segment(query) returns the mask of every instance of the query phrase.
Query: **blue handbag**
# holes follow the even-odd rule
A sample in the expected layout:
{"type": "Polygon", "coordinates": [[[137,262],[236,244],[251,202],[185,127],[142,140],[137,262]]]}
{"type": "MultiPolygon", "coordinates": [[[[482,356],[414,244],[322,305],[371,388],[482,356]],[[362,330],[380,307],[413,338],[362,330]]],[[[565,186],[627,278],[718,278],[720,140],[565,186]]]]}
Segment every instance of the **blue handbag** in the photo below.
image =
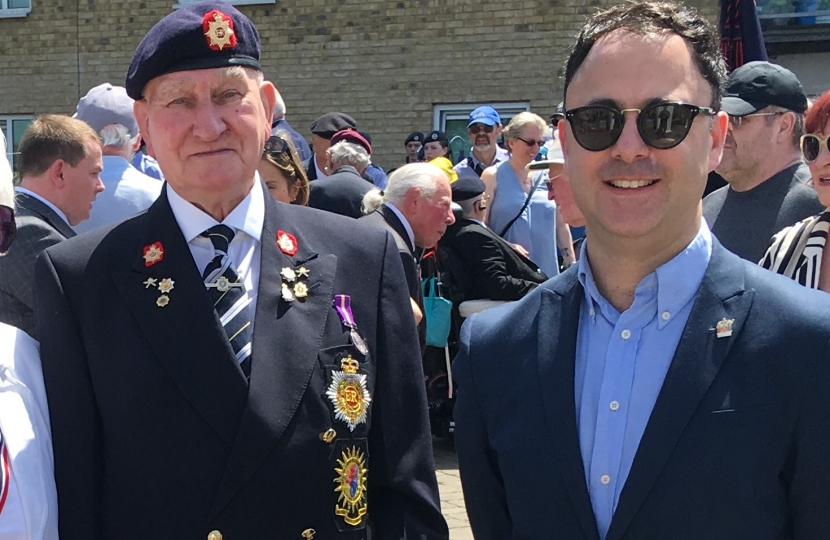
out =
{"type": "Polygon", "coordinates": [[[451,327],[452,307],[452,302],[440,296],[436,289],[436,277],[423,279],[421,284],[423,293],[424,316],[426,320],[426,342],[428,346],[444,348],[448,346],[448,339],[451,327]]]}

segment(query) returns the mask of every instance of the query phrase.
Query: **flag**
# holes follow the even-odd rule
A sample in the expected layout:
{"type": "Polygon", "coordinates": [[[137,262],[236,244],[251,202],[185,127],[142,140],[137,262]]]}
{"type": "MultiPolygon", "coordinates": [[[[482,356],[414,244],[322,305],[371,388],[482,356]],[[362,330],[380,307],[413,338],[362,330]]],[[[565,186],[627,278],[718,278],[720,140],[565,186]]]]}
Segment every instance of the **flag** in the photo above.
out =
{"type": "Polygon", "coordinates": [[[730,71],[748,62],[768,59],[759,20],[756,11],[755,0],[722,0],[721,13],[721,49],[730,71]]]}

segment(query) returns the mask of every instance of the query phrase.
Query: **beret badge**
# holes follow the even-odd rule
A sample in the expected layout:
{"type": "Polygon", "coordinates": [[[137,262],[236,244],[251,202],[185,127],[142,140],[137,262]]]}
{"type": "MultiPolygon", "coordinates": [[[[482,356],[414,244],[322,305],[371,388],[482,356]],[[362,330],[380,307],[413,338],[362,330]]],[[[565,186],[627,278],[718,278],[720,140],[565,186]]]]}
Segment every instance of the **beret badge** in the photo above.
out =
{"type": "Polygon", "coordinates": [[[226,14],[214,9],[204,15],[202,23],[203,29],[210,49],[216,51],[220,51],[226,48],[234,48],[237,44],[237,39],[234,31],[232,18],[226,14]]]}

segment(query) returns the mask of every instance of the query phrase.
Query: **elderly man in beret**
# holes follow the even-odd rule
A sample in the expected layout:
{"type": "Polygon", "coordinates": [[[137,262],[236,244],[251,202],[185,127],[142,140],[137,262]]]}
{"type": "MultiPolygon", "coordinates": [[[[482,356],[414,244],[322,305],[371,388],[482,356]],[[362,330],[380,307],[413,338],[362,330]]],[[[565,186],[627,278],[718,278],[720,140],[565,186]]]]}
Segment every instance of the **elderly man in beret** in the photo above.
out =
{"type": "Polygon", "coordinates": [[[417,335],[412,323],[401,261],[389,233],[330,213],[273,201],[255,171],[270,130],[276,88],[260,74],[260,42],[252,22],[226,2],[190,4],[166,16],[150,30],[137,48],[125,81],[143,137],[165,172],[167,186],[145,214],[82,236],[41,256],[36,270],[38,327],[50,337],[42,343],[42,361],[52,423],[60,530],[62,540],[320,538],[448,538],[447,526],[440,512],[417,335]]]}
{"type": "Polygon", "coordinates": [[[341,112],[331,112],[319,116],[311,125],[311,146],[313,153],[311,158],[303,162],[303,166],[306,170],[309,181],[328,176],[331,172],[326,169],[326,150],[332,145],[331,140],[337,132],[347,129],[357,129],[356,121],[349,115],[341,112]]]}
{"type": "Polygon", "coordinates": [[[359,132],[350,129],[338,132],[331,139],[332,146],[326,152],[327,169],[333,171],[331,175],[310,183],[309,206],[356,219],[362,216],[362,203],[364,195],[373,189],[374,185],[363,177],[370,163],[372,148],[368,140],[359,132]]]}

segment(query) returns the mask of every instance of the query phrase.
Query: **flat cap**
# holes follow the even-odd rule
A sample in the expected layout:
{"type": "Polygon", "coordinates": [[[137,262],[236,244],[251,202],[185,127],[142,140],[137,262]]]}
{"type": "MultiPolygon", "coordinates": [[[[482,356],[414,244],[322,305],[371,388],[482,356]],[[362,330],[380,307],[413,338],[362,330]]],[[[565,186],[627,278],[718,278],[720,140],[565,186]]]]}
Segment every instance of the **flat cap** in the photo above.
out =
{"type": "Polygon", "coordinates": [[[128,96],[124,87],[113,86],[107,82],[91,89],[77,104],[77,110],[74,117],[87,123],[99,134],[104,127],[115,124],[120,124],[127,128],[131,139],[139,134],[139,127],[133,112],[134,100],[128,96]]]}
{"type": "Polygon", "coordinates": [[[486,188],[485,184],[480,178],[472,176],[464,176],[451,184],[452,198],[452,202],[459,202],[469,200],[479,196],[480,195],[485,192],[486,188]]]}
{"type": "Polygon", "coordinates": [[[326,139],[331,139],[337,132],[349,128],[354,129],[358,128],[356,122],[350,115],[340,112],[331,112],[323,115],[316,119],[311,125],[311,133],[326,139]]]}
{"type": "Polygon", "coordinates": [[[233,66],[241,66],[261,70],[259,61],[261,47],[259,35],[252,22],[243,14],[227,3],[215,1],[209,1],[187,5],[170,13],[153,26],[137,47],[129,67],[125,85],[128,95],[135,100],[141,99],[145,87],[153,78],[173,72],[233,66]]]}
{"type": "Polygon", "coordinates": [[[416,142],[423,143],[424,141],[424,136],[422,132],[417,131],[409,134],[405,140],[404,145],[407,145],[412,142],[416,142]]]}
{"type": "Polygon", "coordinates": [[[331,141],[332,146],[342,141],[356,144],[363,147],[371,156],[372,152],[372,148],[371,143],[367,140],[363,134],[351,128],[348,128],[337,132],[332,136],[331,141]]]}

